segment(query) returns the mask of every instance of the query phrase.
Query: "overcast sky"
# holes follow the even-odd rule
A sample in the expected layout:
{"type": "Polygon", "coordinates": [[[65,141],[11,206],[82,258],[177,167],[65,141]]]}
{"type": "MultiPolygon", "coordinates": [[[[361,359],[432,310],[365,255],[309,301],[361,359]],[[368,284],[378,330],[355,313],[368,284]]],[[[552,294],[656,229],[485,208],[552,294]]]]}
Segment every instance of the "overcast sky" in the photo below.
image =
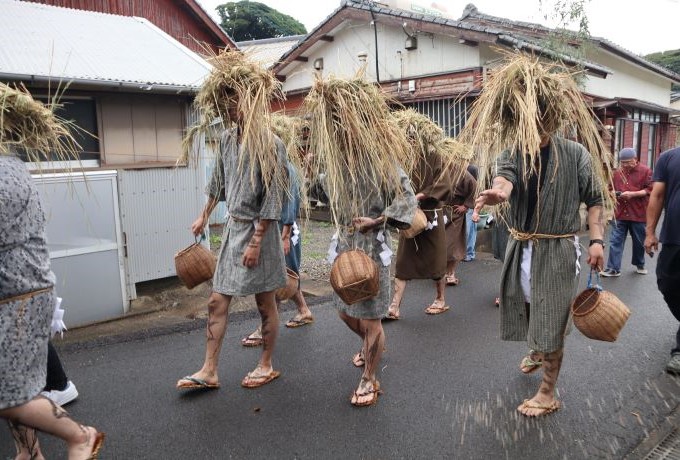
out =
{"type": "MultiPolygon", "coordinates": [[[[638,1],[606,0],[590,0],[586,7],[591,35],[607,39],[635,53],[644,55],[652,52],[676,49],[680,49],[680,35],[677,31],[680,21],[680,0],[652,0],[638,1]]],[[[483,13],[518,20],[541,23],[545,23],[539,5],[539,0],[436,0],[438,4],[445,6],[455,20],[461,16],[466,4],[472,3],[483,13]]],[[[340,5],[340,0],[257,0],[283,13],[290,15],[305,25],[309,32],[314,28],[340,5]]],[[[226,2],[225,0],[197,0],[218,21],[215,7],[226,2]]],[[[426,6],[432,4],[433,0],[415,0],[418,4],[426,6]]],[[[543,0],[544,4],[552,0],[543,0]]]]}

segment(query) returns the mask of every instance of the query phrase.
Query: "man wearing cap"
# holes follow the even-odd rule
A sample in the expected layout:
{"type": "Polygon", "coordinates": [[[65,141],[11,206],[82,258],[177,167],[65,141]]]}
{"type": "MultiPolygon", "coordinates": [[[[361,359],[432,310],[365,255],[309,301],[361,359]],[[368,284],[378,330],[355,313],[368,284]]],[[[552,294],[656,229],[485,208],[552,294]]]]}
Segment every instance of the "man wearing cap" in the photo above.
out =
{"type": "Polygon", "coordinates": [[[633,247],[631,264],[636,267],[636,273],[644,275],[648,273],[645,267],[645,254],[644,245],[647,208],[652,187],[652,173],[650,169],[638,162],[636,151],[632,148],[624,148],[619,153],[619,168],[614,172],[613,183],[617,198],[617,204],[615,212],[615,220],[612,226],[610,240],[610,245],[607,268],[599,274],[606,277],[617,277],[621,275],[621,262],[627,234],[631,234],[633,247]]]}

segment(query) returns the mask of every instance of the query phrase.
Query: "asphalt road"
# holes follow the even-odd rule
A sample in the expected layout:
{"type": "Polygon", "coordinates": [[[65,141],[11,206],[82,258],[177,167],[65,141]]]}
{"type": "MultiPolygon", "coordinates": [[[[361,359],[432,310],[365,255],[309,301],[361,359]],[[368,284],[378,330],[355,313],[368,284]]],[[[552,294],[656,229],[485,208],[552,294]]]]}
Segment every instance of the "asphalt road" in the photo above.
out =
{"type": "MultiPolygon", "coordinates": [[[[422,313],[433,297],[431,282],[419,281],[408,284],[402,309],[402,320],[385,324],[387,343],[380,378],[384,392],[376,406],[357,410],[348,401],[361,373],[349,361],[361,344],[340,321],[329,302],[312,307],[317,323],[294,330],[281,328],[274,364],[284,374],[278,380],[255,391],[240,388],[239,381],[255,364],[260,350],[242,348],[238,340],[257,325],[255,319],[241,319],[230,324],[221,357],[221,390],[199,393],[179,393],[174,386],[177,379],[198,369],[204,353],[204,331],[198,330],[66,351],[61,354],[70,376],[80,390],[80,398],[68,408],[72,416],[108,433],[101,459],[313,458],[422,458],[539,459],[623,458],[680,403],[680,380],[662,372],[678,326],[655,287],[654,260],[649,261],[650,276],[638,275],[626,264],[620,278],[604,280],[605,288],[619,296],[634,311],[617,343],[595,342],[574,330],[567,340],[563,370],[558,386],[564,409],[553,415],[534,421],[519,416],[514,408],[536,391],[540,375],[524,376],[517,367],[527,348],[524,343],[501,342],[498,337],[498,309],[493,306],[501,264],[490,258],[460,265],[460,286],[446,288],[451,311],[433,318],[422,313]]],[[[47,458],[65,458],[63,444],[45,435],[41,438],[47,458]]],[[[7,430],[0,430],[0,459],[12,458],[13,451],[7,430]]],[[[630,258],[630,240],[623,261],[630,258]]]]}

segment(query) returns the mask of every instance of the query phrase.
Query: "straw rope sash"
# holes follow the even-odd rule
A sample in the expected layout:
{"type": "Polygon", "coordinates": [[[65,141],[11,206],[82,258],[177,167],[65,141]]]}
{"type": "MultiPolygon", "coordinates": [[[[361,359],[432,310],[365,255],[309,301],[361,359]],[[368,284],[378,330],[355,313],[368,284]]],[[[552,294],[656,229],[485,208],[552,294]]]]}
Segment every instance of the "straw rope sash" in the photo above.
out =
{"type": "Polygon", "coordinates": [[[521,242],[528,241],[532,241],[535,245],[541,239],[555,239],[568,238],[576,236],[576,233],[572,233],[556,235],[549,234],[535,233],[523,232],[518,230],[514,228],[510,228],[509,231],[510,235],[516,240],[521,242]]]}

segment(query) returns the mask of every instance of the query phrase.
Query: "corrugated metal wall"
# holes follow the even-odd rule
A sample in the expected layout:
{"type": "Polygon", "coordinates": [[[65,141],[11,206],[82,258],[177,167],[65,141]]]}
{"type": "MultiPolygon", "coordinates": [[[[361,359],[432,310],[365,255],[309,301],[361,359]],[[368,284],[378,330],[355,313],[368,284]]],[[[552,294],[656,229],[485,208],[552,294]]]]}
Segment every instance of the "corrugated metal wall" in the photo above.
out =
{"type": "Polygon", "coordinates": [[[119,201],[126,257],[127,279],[132,298],[134,298],[134,283],[167,277],[175,275],[174,254],[195,241],[190,231],[191,224],[196,218],[205,204],[203,191],[205,186],[203,167],[190,167],[135,170],[119,170],[118,175],[119,201]]]}
{"type": "Polygon", "coordinates": [[[413,109],[429,117],[442,128],[447,135],[453,137],[457,136],[465,125],[468,115],[468,111],[473,99],[469,98],[456,99],[458,98],[447,98],[445,99],[421,101],[413,103],[406,103],[405,106],[413,109]]]}

